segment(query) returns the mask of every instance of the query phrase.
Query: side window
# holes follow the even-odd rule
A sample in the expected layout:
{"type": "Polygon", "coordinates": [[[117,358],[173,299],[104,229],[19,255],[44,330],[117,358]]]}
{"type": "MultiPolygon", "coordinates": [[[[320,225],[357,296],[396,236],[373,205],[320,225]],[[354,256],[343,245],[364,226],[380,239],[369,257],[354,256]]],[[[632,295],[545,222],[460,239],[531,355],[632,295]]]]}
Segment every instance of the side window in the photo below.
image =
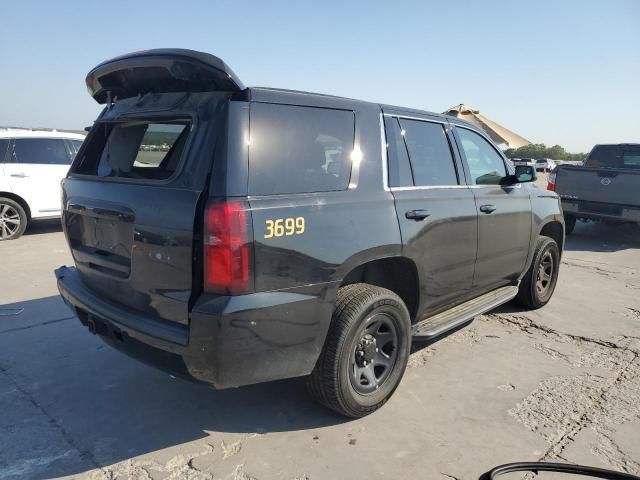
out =
{"type": "Polygon", "coordinates": [[[7,151],[9,144],[9,140],[7,139],[0,139],[0,163],[3,163],[10,160],[6,158],[7,151]]]}
{"type": "Polygon", "coordinates": [[[387,144],[388,170],[389,186],[393,187],[414,186],[413,177],[405,144],[397,118],[393,117],[384,117],[385,129],[387,144]]]}
{"type": "Polygon", "coordinates": [[[623,167],[636,169],[640,169],[640,150],[624,150],[622,153],[622,161],[623,167]]]}
{"type": "Polygon", "coordinates": [[[76,140],[74,139],[69,141],[73,149],[72,152],[73,153],[72,156],[75,157],[75,156],[80,149],[81,146],[83,142],[82,140],[76,140]]]}
{"type": "Polygon", "coordinates": [[[458,134],[461,140],[463,150],[470,170],[472,183],[478,185],[495,185],[500,183],[501,179],[507,175],[506,168],[503,159],[489,143],[480,135],[470,130],[463,128],[456,128],[458,134]]]}
{"type": "Polygon", "coordinates": [[[17,138],[14,142],[14,160],[16,163],[31,164],[40,164],[69,165],[72,161],[63,139],[31,138],[17,138]]]}
{"type": "Polygon", "coordinates": [[[349,183],[352,163],[351,156],[354,145],[354,112],[319,108],[269,104],[252,103],[250,115],[249,177],[249,194],[260,195],[334,191],[346,189],[349,183]]]}
{"type": "Polygon", "coordinates": [[[405,140],[411,162],[415,185],[420,186],[432,186],[457,185],[458,181],[454,161],[443,124],[414,120],[400,119],[401,133],[405,140]]]}

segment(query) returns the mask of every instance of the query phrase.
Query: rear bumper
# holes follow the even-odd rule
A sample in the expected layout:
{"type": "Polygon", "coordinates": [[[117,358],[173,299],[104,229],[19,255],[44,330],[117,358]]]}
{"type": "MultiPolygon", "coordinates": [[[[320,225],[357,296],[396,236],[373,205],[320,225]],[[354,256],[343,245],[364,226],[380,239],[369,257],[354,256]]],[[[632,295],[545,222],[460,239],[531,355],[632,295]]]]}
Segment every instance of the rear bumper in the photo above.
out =
{"type": "Polygon", "coordinates": [[[573,215],[576,217],[597,220],[606,220],[622,222],[635,222],[640,223],[640,207],[624,206],[619,206],[603,204],[603,211],[598,211],[588,205],[594,205],[593,202],[585,202],[561,199],[563,213],[573,215]],[[610,207],[612,211],[606,211],[606,207],[610,207]]]}
{"type": "Polygon", "coordinates": [[[218,389],[309,374],[314,367],[321,350],[330,322],[334,296],[337,285],[333,283],[300,287],[284,291],[264,292],[238,296],[202,295],[192,309],[189,325],[174,324],[156,317],[141,314],[101,298],[86,285],[75,268],[61,267],[55,271],[59,291],[65,301],[89,330],[101,336],[108,344],[130,356],[174,375],[211,384],[218,389]]]}

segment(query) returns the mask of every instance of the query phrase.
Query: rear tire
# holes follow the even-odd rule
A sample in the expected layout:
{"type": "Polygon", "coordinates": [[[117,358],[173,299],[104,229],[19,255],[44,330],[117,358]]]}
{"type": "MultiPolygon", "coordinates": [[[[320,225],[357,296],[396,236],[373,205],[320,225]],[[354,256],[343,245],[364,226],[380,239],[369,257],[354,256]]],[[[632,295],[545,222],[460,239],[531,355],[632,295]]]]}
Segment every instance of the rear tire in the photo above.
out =
{"type": "Polygon", "coordinates": [[[22,236],[26,228],[28,219],[25,211],[21,205],[13,200],[5,197],[0,197],[0,241],[16,239],[22,236]]]}
{"type": "Polygon", "coordinates": [[[518,294],[514,300],[521,305],[533,309],[537,309],[547,304],[553,295],[557,281],[560,263],[560,253],[557,243],[552,238],[541,236],[538,239],[532,263],[529,269],[523,278],[520,285],[518,294]]]}
{"type": "Polygon", "coordinates": [[[362,417],[371,413],[385,404],[398,386],[406,368],[411,346],[411,324],[409,314],[403,301],[394,293],[386,289],[366,284],[361,283],[348,285],[339,289],[335,309],[327,338],[315,368],[308,379],[308,389],[317,401],[340,414],[354,418],[362,417]]]}
{"type": "Polygon", "coordinates": [[[573,232],[576,225],[576,221],[577,221],[576,217],[570,214],[566,214],[564,215],[565,225],[565,231],[567,235],[571,235],[573,232]]]}

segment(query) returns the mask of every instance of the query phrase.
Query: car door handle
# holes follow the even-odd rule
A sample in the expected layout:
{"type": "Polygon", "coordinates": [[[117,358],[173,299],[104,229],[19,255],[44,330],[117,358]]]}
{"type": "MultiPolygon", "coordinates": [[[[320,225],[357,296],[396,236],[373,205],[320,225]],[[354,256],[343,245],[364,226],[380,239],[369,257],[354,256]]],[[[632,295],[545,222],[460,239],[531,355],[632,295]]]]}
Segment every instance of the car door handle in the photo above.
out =
{"type": "Polygon", "coordinates": [[[496,206],[495,205],[487,204],[488,205],[483,205],[479,208],[481,212],[488,214],[492,213],[496,210],[496,206]]]}
{"type": "Polygon", "coordinates": [[[430,213],[425,210],[410,210],[405,212],[405,217],[412,220],[419,221],[424,219],[430,216],[430,213]]]}
{"type": "Polygon", "coordinates": [[[18,173],[14,173],[9,175],[12,177],[20,178],[24,178],[28,177],[28,175],[24,173],[20,172],[18,173]]]}

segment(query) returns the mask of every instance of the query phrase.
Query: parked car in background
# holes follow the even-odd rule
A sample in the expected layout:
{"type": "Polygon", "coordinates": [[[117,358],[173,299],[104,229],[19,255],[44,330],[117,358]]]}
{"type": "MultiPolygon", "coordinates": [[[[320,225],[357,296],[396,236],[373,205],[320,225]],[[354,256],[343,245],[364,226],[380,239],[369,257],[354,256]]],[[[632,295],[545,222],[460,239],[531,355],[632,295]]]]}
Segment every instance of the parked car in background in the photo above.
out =
{"type": "Polygon", "coordinates": [[[35,220],[61,217],[61,197],[60,182],[66,175],[70,165],[84,139],[84,135],[64,132],[21,129],[1,129],[0,134],[0,240],[16,239],[23,234],[28,224],[35,220]]]}
{"type": "Polygon", "coordinates": [[[569,234],[573,231],[577,219],[604,221],[613,223],[626,222],[640,223],[640,144],[610,144],[595,146],[581,165],[563,164],[554,169],[549,175],[547,189],[557,192],[561,199],[566,225],[566,230],[569,234]]]}
{"type": "Polygon", "coordinates": [[[530,166],[534,167],[536,166],[536,162],[534,159],[530,158],[516,158],[512,159],[513,166],[530,166]]]}
{"type": "Polygon", "coordinates": [[[226,64],[215,56],[187,50],[165,49],[127,54],[97,66],[85,77],[90,94],[104,107],[63,184],[64,230],[76,266],[56,269],[59,291],[82,323],[114,348],[175,374],[225,388],[291,377],[308,376],[309,391],[324,405],[350,417],[362,417],[383,405],[398,386],[406,367],[412,339],[434,339],[513,298],[528,308],[540,308],[550,300],[556,284],[565,237],[558,196],[530,186],[537,176],[532,166],[514,168],[480,128],[450,116],[332,96],[266,88],[246,88],[226,64]],[[149,160],[144,147],[158,138],[167,143],[166,152],[149,160]]]}
{"type": "Polygon", "coordinates": [[[542,158],[544,159],[537,159],[535,162],[536,170],[539,171],[545,172],[549,172],[554,169],[556,165],[554,161],[550,159],[542,158]]]}

